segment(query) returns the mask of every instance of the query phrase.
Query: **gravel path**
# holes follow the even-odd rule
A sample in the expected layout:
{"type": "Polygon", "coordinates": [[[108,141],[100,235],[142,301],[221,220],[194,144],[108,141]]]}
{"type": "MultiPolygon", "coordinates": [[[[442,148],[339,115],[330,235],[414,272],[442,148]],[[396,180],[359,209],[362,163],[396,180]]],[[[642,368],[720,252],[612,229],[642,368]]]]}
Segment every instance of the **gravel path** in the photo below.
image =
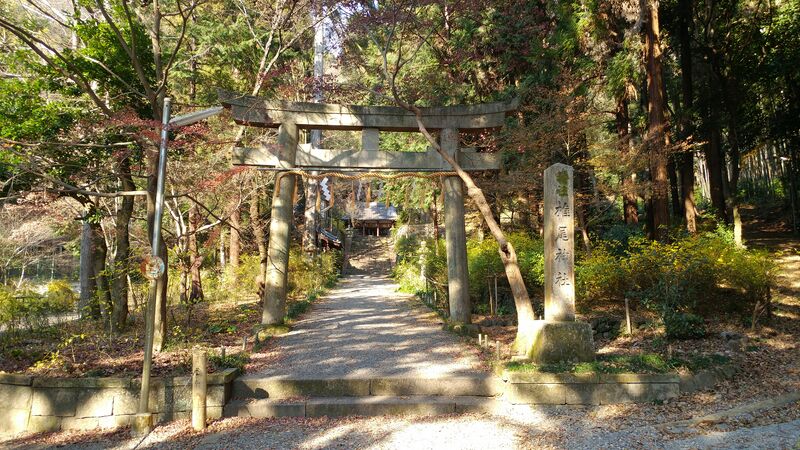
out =
{"type": "MultiPolygon", "coordinates": [[[[755,426],[735,426],[731,424],[720,424],[711,428],[688,428],[679,433],[665,432],[649,424],[627,423],[620,427],[609,426],[609,414],[621,411],[600,407],[574,407],[558,406],[546,407],[508,406],[506,410],[488,414],[466,414],[419,418],[403,417],[356,417],[336,419],[320,418],[249,419],[232,418],[214,422],[205,433],[192,432],[188,420],[160,426],[143,440],[129,438],[125,431],[107,434],[103,432],[64,433],[5,442],[5,448],[16,450],[36,450],[56,447],[73,450],[91,450],[110,449],[121,450],[144,449],[172,450],[263,449],[428,449],[523,449],[564,448],[585,450],[642,448],[649,449],[797,449],[800,442],[800,419],[755,426]]],[[[774,411],[786,413],[786,409],[774,411]]]]}
{"type": "Polygon", "coordinates": [[[474,352],[453,336],[422,316],[430,313],[414,306],[407,295],[396,292],[397,285],[384,276],[355,275],[343,279],[326,295],[317,302],[303,319],[297,322],[290,333],[277,338],[274,351],[278,356],[275,363],[260,371],[247,375],[252,377],[275,376],[306,378],[402,376],[432,378],[473,374],[478,371],[479,361],[474,352]]]}

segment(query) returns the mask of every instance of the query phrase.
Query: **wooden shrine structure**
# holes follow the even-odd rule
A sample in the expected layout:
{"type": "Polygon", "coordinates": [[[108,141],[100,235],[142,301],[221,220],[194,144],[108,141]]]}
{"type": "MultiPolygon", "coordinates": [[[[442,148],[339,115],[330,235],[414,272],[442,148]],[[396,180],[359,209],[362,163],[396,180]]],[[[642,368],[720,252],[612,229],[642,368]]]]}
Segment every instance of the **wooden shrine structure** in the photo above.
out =
{"type": "MultiPolygon", "coordinates": [[[[278,128],[277,144],[253,148],[236,148],[233,153],[233,164],[280,171],[301,170],[334,171],[452,172],[452,167],[433,149],[420,153],[379,151],[379,132],[419,132],[416,116],[402,108],[386,106],[356,106],[316,103],[277,101],[221,91],[219,95],[222,105],[231,111],[234,121],[240,125],[278,128]],[[361,149],[353,150],[314,149],[298,142],[300,129],[309,130],[356,130],[362,132],[361,149]]],[[[438,131],[441,148],[455,157],[465,171],[497,170],[500,166],[500,155],[459,148],[460,133],[477,133],[489,129],[499,129],[504,125],[507,115],[517,110],[517,102],[422,108],[422,121],[429,131],[438,131]]],[[[265,283],[262,325],[281,323],[285,314],[293,189],[295,175],[281,176],[273,196],[268,252],[268,265],[265,283]]],[[[451,320],[469,324],[471,311],[468,282],[463,190],[462,181],[456,176],[446,176],[444,180],[444,206],[448,271],[448,288],[451,320]]]]}

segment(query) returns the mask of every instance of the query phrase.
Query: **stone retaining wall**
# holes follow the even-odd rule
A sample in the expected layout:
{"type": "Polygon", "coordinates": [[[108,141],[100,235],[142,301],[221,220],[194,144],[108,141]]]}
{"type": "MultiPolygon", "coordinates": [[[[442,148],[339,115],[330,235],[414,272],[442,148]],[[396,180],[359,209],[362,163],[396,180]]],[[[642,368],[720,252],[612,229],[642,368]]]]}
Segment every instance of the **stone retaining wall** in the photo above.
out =
{"type": "MultiPolygon", "coordinates": [[[[140,385],[140,380],[129,378],[46,378],[0,373],[0,404],[3,408],[0,412],[0,432],[15,433],[24,431],[35,432],[79,429],[112,428],[128,426],[137,410],[140,385]]],[[[157,413],[157,422],[186,418],[191,416],[191,377],[176,377],[172,378],[153,378],[151,382],[150,402],[151,412],[157,413]]],[[[238,369],[226,369],[225,371],[208,375],[207,417],[212,419],[221,417],[223,406],[230,397],[232,381],[237,373],[238,369]]]]}
{"type": "Polygon", "coordinates": [[[694,374],[597,374],[593,373],[579,374],[524,372],[503,372],[502,377],[506,384],[504,398],[512,404],[562,404],[593,405],[627,403],[642,403],[662,401],[678,396],[682,393],[711,388],[719,382],[733,377],[735,370],[733,366],[723,366],[717,369],[704,371],[694,374]]]}

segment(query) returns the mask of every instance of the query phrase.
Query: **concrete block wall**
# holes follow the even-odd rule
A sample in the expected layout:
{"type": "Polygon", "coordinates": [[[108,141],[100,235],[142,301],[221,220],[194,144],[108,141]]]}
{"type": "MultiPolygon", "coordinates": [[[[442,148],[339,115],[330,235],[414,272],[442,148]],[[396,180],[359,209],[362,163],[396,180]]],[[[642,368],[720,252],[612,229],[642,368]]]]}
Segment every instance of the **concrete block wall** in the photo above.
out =
{"type": "MultiPolygon", "coordinates": [[[[129,426],[137,409],[140,381],[132,378],[49,378],[0,373],[0,404],[5,406],[0,411],[0,432],[13,433],[26,431],[35,432],[80,429],[115,428],[129,426]]],[[[158,422],[189,418],[191,414],[191,377],[175,377],[171,378],[154,378],[151,383],[150,402],[151,412],[156,413],[158,422]]],[[[207,418],[221,418],[223,407],[231,395],[231,384],[237,373],[237,369],[227,369],[208,376],[207,418]]]]}
{"type": "Polygon", "coordinates": [[[522,372],[503,372],[502,377],[506,384],[503,398],[513,404],[560,404],[593,405],[629,403],[645,403],[663,401],[688,392],[710,388],[723,380],[732,378],[736,370],[731,366],[723,366],[713,370],[702,371],[695,374],[605,374],[587,373],[581,374],[522,372]]]}

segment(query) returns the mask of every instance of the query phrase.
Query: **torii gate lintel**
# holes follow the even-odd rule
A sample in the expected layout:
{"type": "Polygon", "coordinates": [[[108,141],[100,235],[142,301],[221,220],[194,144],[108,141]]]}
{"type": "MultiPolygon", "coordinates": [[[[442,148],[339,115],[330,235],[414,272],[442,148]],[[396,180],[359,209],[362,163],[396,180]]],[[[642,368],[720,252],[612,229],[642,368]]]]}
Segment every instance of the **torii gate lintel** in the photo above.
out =
{"type": "MultiPolygon", "coordinates": [[[[393,106],[359,106],[277,101],[218,91],[222,105],[231,110],[235,122],[244,125],[278,128],[278,145],[259,148],[236,148],[232,159],[235,165],[247,165],[276,170],[376,170],[449,172],[454,169],[436,152],[432,150],[420,153],[378,151],[379,131],[419,132],[416,116],[408,111],[393,106]],[[362,130],[362,150],[332,150],[314,149],[298,144],[299,129],[362,130]]],[[[465,170],[498,170],[500,165],[500,155],[477,152],[473,149],[459,149],[460,132],[472,133],[502,127],[508,115],[517,110],[518,101],[485,104],[422,108],[422,121],[429,130],[440,132],[440,143],[442,150],[455,157],[465,170]]],[[[276,189],[273,196],[262,325],[281,323],[285,314],[293,189],[294,175],[280,176],[280,189],[276,189]]],[[[457,176],[447,176],[444,181],[444,204],[448,274],[448,289],[451,321],[470,324],[471,316],[466,251],[466,236],[464,218],[463,184],[457,176]]]]}

